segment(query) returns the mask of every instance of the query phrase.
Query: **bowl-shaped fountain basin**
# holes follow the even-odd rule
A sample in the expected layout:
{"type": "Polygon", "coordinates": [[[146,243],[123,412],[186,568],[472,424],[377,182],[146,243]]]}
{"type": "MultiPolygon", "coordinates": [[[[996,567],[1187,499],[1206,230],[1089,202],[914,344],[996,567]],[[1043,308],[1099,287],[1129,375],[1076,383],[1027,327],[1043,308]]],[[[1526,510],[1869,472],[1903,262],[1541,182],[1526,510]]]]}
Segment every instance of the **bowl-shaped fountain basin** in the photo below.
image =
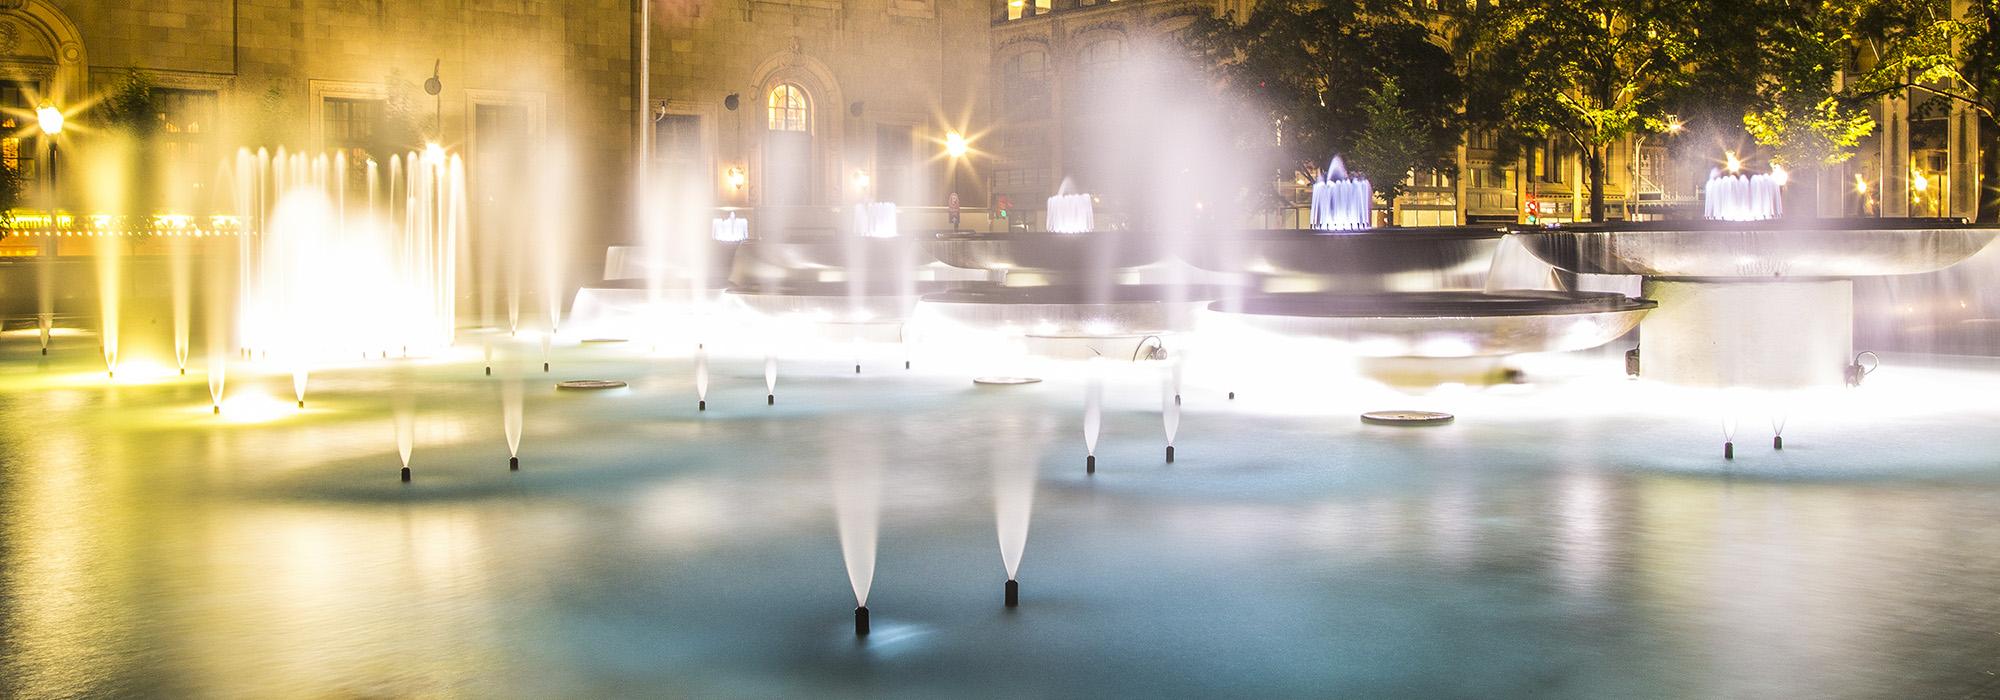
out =
{"type": "Polygon", "coordinates": [[[1334,340],[1348,344],[1356,356],[1443,358],[1497,356],[1521,353],[1583,350],[1605,344],[1629,332],[1656,305],[1653,301],[1600,292],[1511,291],[1507,292],[1429,292],[1370,294],[1278,294],[1247,298],[1233,317],[1255,328],[1280,335],[1334,340]]]}
{"type": "Polygon", "coordinates": [[[950,285],[936,282],[918,282],[903,290],[864,289],[858,294],[851,293],[848,284],[838,282],[828,283],[795,282],[771,287],[733,287],[725,293],[747,308],[763,316],[782,319],[834,323],[895,323],[907,319],[923,294],[945,291],[950,285]]]}
{"type": "Polygon", "coordinates": [[[1194,266],[1215,272],[1272,275],[1369,275],[1448,271],[1471,266],[1483,270],[1491,261],[1506,231],[1497,227],[1421,227],[1340,232],[1305,230],[1251,230],[1194,237],[1181,249],[1181,257],[1194,266]]]}
{"type": "Polygon", "coordinates": [[[938,233],[930,245],[937,259],[948,265],[963,269],[1011,272],[1017,271],[1062,275],[1083,275],[1144,267],[1163,261],[1170,252],[1165,236],[1150,232],[1126,231],[1095,231],[1072,234],[1037,232],[971,233],[938,233]]]}
{"type": "Polygon", "coordinates": [[[1112,337],[1190,331],[1194,312],[1218,297],[1214,288],[1143,285],[1006,287],[988,284],[924,296],[923,313],[969,327],[1043,337],[1112,337]]]}
{"type": "Polygon", "coordinates": [[[661,279],[666,281],[664,286],[687,287],[686,281],[698,279],[704,286],[717,289],[727,286],[740,241],[722,241],[704,239],[698,242],[670,244],[660,251],[641,246],[612,246],[607,249],[604,281],[661,279]]]}
{"type": "Polygon", "coordinates": [[[757,239],[741,242],[737,257],[737,271],[740,275],[746,266],[763,266],[795,271],[841,270],[890,271],[909,271],[935,261],[926,245],[918,238],[906,236],[883,238],[843,235],[818,234],[814,235],[791,235],[780,238],[757,239]]]}
{"type": "Polygon", "coordinates": [[[1547,229],[1520,229],[1516,233],[1527,249],[1548,264],[1576,273],[1641,275],[1662,278],[1715,278],[1752,279],[1883,276],[1926,273],[1950,267],[1981,251],[2000,233],[2000,226],[1966,224],[1962,219],[1782,219],[1755,222],[1681,221],[1566,225],[1547,229]]]}

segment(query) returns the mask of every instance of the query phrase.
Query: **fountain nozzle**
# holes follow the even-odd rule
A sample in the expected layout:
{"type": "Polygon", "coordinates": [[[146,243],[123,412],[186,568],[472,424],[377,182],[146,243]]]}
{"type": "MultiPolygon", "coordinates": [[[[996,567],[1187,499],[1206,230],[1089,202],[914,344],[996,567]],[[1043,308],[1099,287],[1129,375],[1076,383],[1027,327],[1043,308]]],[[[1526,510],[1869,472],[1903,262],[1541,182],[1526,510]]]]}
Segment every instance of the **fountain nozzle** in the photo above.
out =
{"type": "Polygon", "coordinates": [[[301,399],[297,401],[297,408],[305,408],[305,402],[301,399]]]}
{"type": "Polygon", "coordinates": [[[510,457],[509,464],[510,471],[519,471],[520,463],[518,457],[510,457]]]}
{"type": "Polygon", "coordinates": [[[1017,581],[1010,578],[1005,585],[1005,595],[1004,602],[1006,607],[1011,608],[1017,607],[1019,602],[1019,587],[1017,581]]]}
{"type": "Polygon", "coordinates": [[[775,394],[767,394],[767,405],[775,405],[775,394]]]}
{"type": "Polygon", "coordinates": [[[1783,450],[1783,443],[1782,436],[1773,436],[1773,450],[1783,450]]]}
{"type": "Polygon", "coordinates": [[[1725,459],[1733,459],[1733,442],[1725,442],[1724,451],[1724,455],[1725,459]]]}
{"type": "Polygon", "coordinates": [[[219,405],[212,405],[214,415],[219,415],[220,411],[219,405]]]}
{"type": "Polygon", "coordinates": [[[1171,463],[1175,462],[1175,447],[1169,444],[1166,448],[1166,462],[1171,463]]]}
{"type": "Polygon", "coordinates": [[[855,609],[854,615],[855,619],[855,633],[857,637],[867,636],[870,632],[869,613],[867,606],[860,606],[855,609]]]}
{"type": "Polygon", "coordinates": [[[1094,474],[1096,469],[1096,460],[1094,455],[1089,455],[1086,462],[1087,472],[1089,474],[1094,474]]]}
{"type": "Polygon", "coordinates": [[[698,400],[698,411],[705,411],[706,405],[705,400],[698,400]]]}
{"type": "Polygon", "coordinates": [[[403,467],[400,474],[402,482],[407,483],[411,481],[411,470],[407,467],[403,467]]]}
{"type": "Polygon", "coordinates": [[[492,372],[491,365],[485,367],[485,376],[491,376],[492,372]]]}

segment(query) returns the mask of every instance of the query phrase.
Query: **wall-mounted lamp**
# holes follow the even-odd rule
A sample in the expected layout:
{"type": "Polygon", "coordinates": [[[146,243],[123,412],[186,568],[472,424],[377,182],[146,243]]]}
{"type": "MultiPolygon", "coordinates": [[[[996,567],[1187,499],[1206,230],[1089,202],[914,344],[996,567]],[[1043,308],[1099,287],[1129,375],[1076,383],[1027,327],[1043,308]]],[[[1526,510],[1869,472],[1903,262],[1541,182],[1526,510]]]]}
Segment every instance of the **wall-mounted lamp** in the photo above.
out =
{"type": "Polygon", "coordinates": [[[856,169],[853,174],[852,179],[854,188],[859,191],[866,191],[870,185],[871,179],[866,170],[862,169],[856,169]]]}
{"type": "Polygon", "coordinates": [[[946,134],[945,145],[945,151],[951,158],[963,158],[969,151],[969,143],[965,135],[955,130],[946,134]]]}
{"type": "Polygon", "coordinates": [[[725,170],[724,176],[725,182],[730,189],[734,191],[741,191],[747,184],[747,175],[744,169],[739,166],[731,166],[725,170]]]}

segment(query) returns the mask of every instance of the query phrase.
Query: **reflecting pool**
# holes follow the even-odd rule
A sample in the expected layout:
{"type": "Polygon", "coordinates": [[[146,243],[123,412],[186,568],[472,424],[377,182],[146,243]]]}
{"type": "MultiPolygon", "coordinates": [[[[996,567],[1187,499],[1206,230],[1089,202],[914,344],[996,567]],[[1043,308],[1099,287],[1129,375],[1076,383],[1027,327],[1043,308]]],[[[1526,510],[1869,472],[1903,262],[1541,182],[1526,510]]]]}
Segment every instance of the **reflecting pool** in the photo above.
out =
{"type": "Polygon", "coordinates": [[[32,336],[7,335],[0,350],[0,696],[1026,696],[1807,697],[1970,696],[2000,693],[2000,465],[1989,436],[2000,361],[1891,357],[1867,386],[1786,409],[1785,450],[1771,451],[1764,412],[1736,419],[1736,459],[1721,460],[1719,414],[1736,411],[1619,378],[1616,352],[1561,359],[1533,384],[1410,396],[1276,378],[1233,385],[1191,366],[1173,465],[1163,463],[1159,379],[1149,372],[1107,377],[1096,475],[1084,473],[1083,380],[1055,375],[1040,384],[979,388],[957,373],[881,367],[856,376],[846,360],[788,362],[776,405],[767,407],[760,354],[713,356],[706,411],[696,411],[693,359],[611,344],[558,347],[548,375],[535,349],[484,376],[478,354],[317,369],[312,402],[298,410],[284,371],[234,370],[222,416],[213,415],[203,377],[123,370],[108,384],[88,337],[64,336],[44,362],[32,336]],[[881,470],[872,635],[852,635],[852,592],[836,523],[837,479],[859,464],[881,470]],[[995,516],[997,473],[1036,472],[1018,608],[1004,608],[995,516]],[[1361,410],[1443,407],[1459,419],[1435,429],[1362,426],[1361,410]],[[510,473],[502,397],[507,376],[522,377],[521,471],[510,473]],[[398,482],[397,413],[408,410],[413,482],[398,482]],[[624,379],[627,390],[558,393],[558,379],[624,379]]]}

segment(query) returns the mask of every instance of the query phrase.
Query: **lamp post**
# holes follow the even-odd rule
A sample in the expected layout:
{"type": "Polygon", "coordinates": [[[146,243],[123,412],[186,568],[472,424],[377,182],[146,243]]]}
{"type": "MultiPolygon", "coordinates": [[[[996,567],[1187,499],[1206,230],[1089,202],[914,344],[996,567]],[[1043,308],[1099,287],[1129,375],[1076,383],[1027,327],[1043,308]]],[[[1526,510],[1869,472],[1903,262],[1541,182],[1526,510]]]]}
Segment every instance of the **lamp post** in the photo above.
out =
{"type": "Polygon", "coordinates": [[[48,220],[38,253],[37,273],[39,292],[38,323],[42,356],[48,354],[53,322],[54,281],[53,258],[56,252],[55,234],[58,224],[56,210],[57,138],[63,131],[65,117],[61,110],[45,103],[36,110],[37,125],[43,134],[49,150],[47,187],[45,204],[48,220]]]}

